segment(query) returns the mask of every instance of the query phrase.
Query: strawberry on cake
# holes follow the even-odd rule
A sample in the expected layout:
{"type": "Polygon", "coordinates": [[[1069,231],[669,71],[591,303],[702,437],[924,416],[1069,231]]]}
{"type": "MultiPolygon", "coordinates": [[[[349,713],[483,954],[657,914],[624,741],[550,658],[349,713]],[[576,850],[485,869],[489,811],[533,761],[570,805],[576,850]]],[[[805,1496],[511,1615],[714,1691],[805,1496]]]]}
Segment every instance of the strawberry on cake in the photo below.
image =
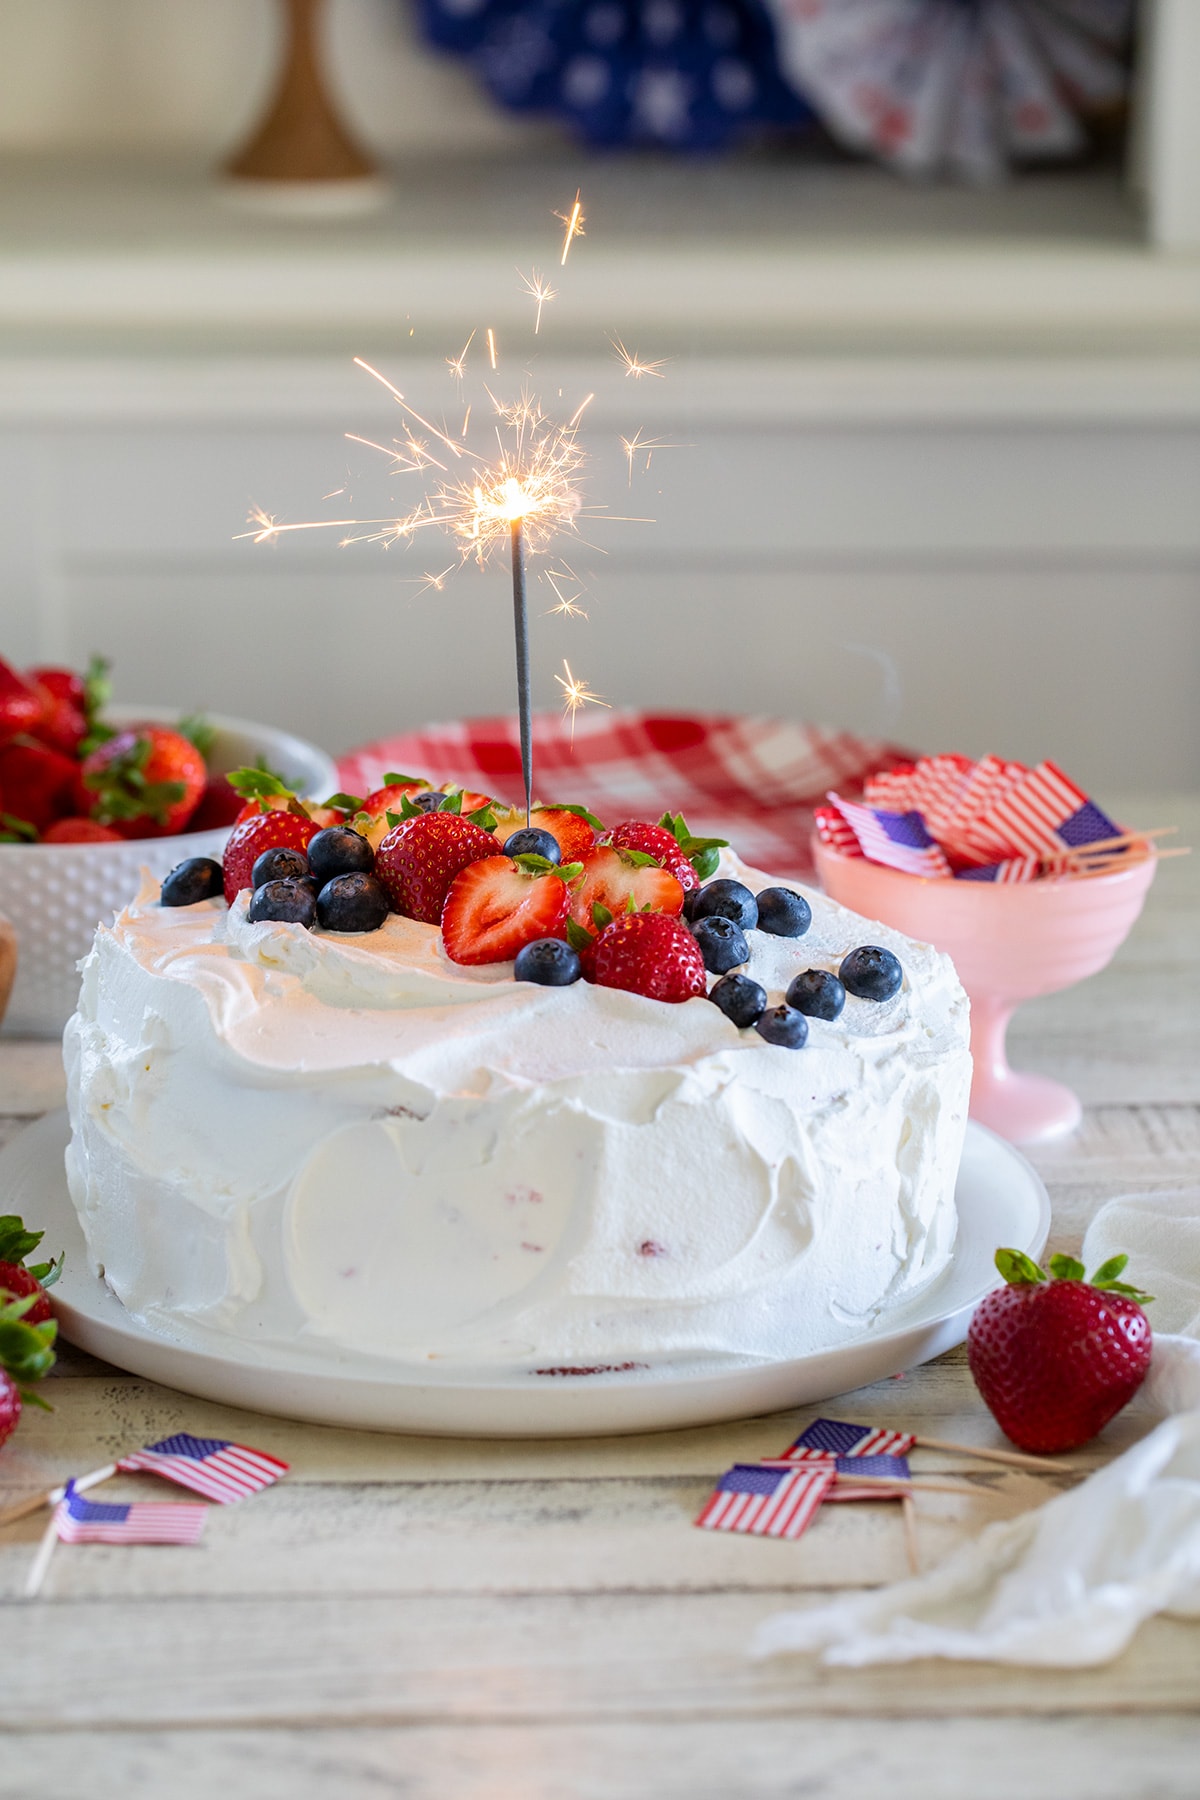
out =
{"type": "Polygon", "coordinates": [[[926,1288],[947,1268],[956,1236],[954,1186],[965,1126],[970,1073],[966,998],[946,957],[806,891],[772,882],[674,816],[604,825],[582,807],[536,807],[529,820],[494,802],[397,775],[365,800],[343,794],[312,814],[263,776],[247,776],[248,803],[220,864],[188,862],[98,931],[66,1040],[72,1132],[68,1176],[93,1261],[130,1312],[154,1328],[195,1340],[288,1345],[340,1366],[350,1357],[519,1369],[793,1357],[855,1337],[926,1288]]]}

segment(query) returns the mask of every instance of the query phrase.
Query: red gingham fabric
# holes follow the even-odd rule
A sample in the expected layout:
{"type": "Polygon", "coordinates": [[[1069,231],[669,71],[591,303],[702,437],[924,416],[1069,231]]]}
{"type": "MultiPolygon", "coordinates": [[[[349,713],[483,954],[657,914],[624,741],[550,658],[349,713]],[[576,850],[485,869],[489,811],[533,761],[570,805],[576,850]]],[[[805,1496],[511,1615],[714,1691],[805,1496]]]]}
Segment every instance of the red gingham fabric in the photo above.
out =
{"type": "MultiPolygon", "coordinates": [[[[610,826],[632,816],[656,821],[665,810],[683,813],[693,834],[726,837],[745,862],[782,877],[803,878],[813,875],[809,843],[815,810],[830,787],[856,795],[869,774],[912,758],[912,753],[889,744],[815,726],[752,716],[657,714],[629,711],[579,713],[572,742],[570,724],[557,714],[534,715],[534,797],[542,801],[585,804],[610,826]]],[[[432,725],[364,747],[341,758],[338,772],[345,791],[365,795],[390,770],[458,783],[516,803],[522,798],[517,718],[501,717],[432,725]]]]}

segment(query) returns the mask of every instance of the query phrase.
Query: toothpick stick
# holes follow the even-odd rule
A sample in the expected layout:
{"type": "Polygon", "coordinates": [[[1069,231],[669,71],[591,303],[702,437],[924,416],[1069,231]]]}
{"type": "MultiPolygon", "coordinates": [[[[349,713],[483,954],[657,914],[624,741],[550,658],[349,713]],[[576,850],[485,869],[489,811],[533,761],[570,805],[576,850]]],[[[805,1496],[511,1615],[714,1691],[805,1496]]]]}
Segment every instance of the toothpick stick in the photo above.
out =
{"type": "Polygon", "coordinates": [[[980,1459],[1043,1472],[1077,1474],[1081,1472],[1069,1465],[1046,1458],[992,1448],[984,1448],[920,1435],[916,1437],[916,1443],[922,1447],[975,1457],[980,1459]]]}
{"type": "MultiPolygon", "coordinates": [[[[65,1495],[65,1485],[29,1497],[0,1513],[0,1528],[24,1518],[48,1505],[56,1505],[65,1495]]],[[[110,1464],[75,1479],[75,1492],[81,1492],[114,1476],[118,1471],[115,1464],[110,1464]]]]}
{"type": "MultiPolygon", "coordinates": [[[[1097,858],[1094,862],[1072,864],[1060,873],[1072,879],[1081,880],[1095,878],[1136,866],[1152,858],[1145,856],[1114,856],[1097,858]]],[[[1164,850],[1153,850],[1153,860],[1158,861],[1191,854],[1190,847],[1177,847],[1164,850]]]]}
{"type": "Polygon", "coordinates": [[[917,1478],[907,1481],[892,1476],[880,1476],[838,1475],[838,1482],[857,1487],[878,1487],[884,1490],[894,1490],[905,1493],[944,1492],[977,1497],[979,1490],[964,1482],[942,1481],[937,1479],[917,1478]]]}
{"type": "Polygon", "coordinates": [[[1095,852],[1175,834],[1180,828],[1176,825],[1171,826],[1126,832],[1072,847],[1062,853],[1065,858],[1090,855],[1095,852]]]}
{"type": "Polygon", "coordinates": [[[914,1576],[920,1573],[920,1558],[916,1532],[916,1519],[914,1503],[910,1495],[903,1495],[902,1500],[902,1512],[906,1549],[911,1572],[914,1576]]]}
{"type": "Polygon", "coordinates": [[[58,1541],[57,1519],[52,1515],[45,1529],[27,1576],[23,1593],[25,1598],[35,1598],[39,1592],[58,1541]]]}

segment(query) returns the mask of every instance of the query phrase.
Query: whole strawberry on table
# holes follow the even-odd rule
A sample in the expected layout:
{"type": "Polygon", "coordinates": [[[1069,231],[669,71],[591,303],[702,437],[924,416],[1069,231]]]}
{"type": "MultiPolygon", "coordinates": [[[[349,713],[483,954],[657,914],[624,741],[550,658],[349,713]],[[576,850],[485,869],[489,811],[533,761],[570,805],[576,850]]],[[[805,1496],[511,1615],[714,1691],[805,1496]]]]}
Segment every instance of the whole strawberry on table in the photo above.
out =
{"type": "Polygon", "coordinates": [[[976,1309],[967,1338],[969,1366],[981,1395],[1004,1433],[1023,1450],[1043,1455],[1072,1450],[1090,1441],[1133,1397],[1149,1370],[1152,1348],[1151,1326],[1142,1308],[1152,1298],[1120,1279],[1129,1259],[1122,1255],[1110,1259],[1087,1281],[1083,1264],[1063,1254],[1052,1257],[1048,1273],[1019,1250],[999,1249],[994,1260],[1006,1284],[992,1291],[976,1309]]]}
{"type": "Polygon", "coordinates": [[[57,844],[121,841],[231,825],[242,803],[223,776],[211,776],[207,764],[213,733],[202,719],[185,719],[174,729],[151,722],[117,730],[102,717],[110,692],[105,661],[96,657],[84,675],[65,668],[40,666],[21,673],[0,659],[0,842],[57,844]]]}
{"type": "Polygon", "coordinates": [[[53,1347],[57,1329],[46,1292],[61,1270],[61,1260],[30,1265],[27,1259],[40,1243],[43,1233],[27,1231],[19,1216],[0,1216],[0,1447],[8,1440],[20,1420],[23,1404],[47,1405],[31,1387],[47,1373],[55,1361],[53,1347]]]}

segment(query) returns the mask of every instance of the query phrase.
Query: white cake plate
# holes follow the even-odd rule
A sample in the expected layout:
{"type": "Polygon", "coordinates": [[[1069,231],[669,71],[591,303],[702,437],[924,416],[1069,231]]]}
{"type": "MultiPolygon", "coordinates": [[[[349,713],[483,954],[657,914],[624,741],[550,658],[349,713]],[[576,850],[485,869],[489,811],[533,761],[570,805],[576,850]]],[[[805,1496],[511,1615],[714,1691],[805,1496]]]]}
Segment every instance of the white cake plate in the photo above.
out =
{"type": "Polygon", "coordinates": [[[66,1252],[65,1271],[52,1296],[64,1338],[122,1369],[207,1400],[327,1425],[424,1434],[505,1437],[585,1436],[676,1429],[763,1414],[825,1399],[918,1366],[963,1341],[975,1305],[999,1279],[993,1263],[995,1248],[1008,1245],[1039,1257],[1049,1234],[1050,1202],[1038,1174],[1012,1146],[978,1125],[969,1124],[956,1193],[961,1228],[952,1265],[945,1275],[908,1308],[888,1316],[887,1326],[835,1347],[786,1362],[674,1362],[651,1368],[573,1376],[456,1368],[440,1373],[375,1362],[322,1349],[319,1364],[301,1347],[232,1348],[214,1336],[170,1337],[135,1322],[102,1281],[89,1272],[82,1234],[67,1191],[62,1157],[69,1133],[64,1111],[35,1122],[0,1153],[0,1191],[5,1211],[18,1212],[32,1229],[45,1229],[47,1249],[66,1252]]]}

